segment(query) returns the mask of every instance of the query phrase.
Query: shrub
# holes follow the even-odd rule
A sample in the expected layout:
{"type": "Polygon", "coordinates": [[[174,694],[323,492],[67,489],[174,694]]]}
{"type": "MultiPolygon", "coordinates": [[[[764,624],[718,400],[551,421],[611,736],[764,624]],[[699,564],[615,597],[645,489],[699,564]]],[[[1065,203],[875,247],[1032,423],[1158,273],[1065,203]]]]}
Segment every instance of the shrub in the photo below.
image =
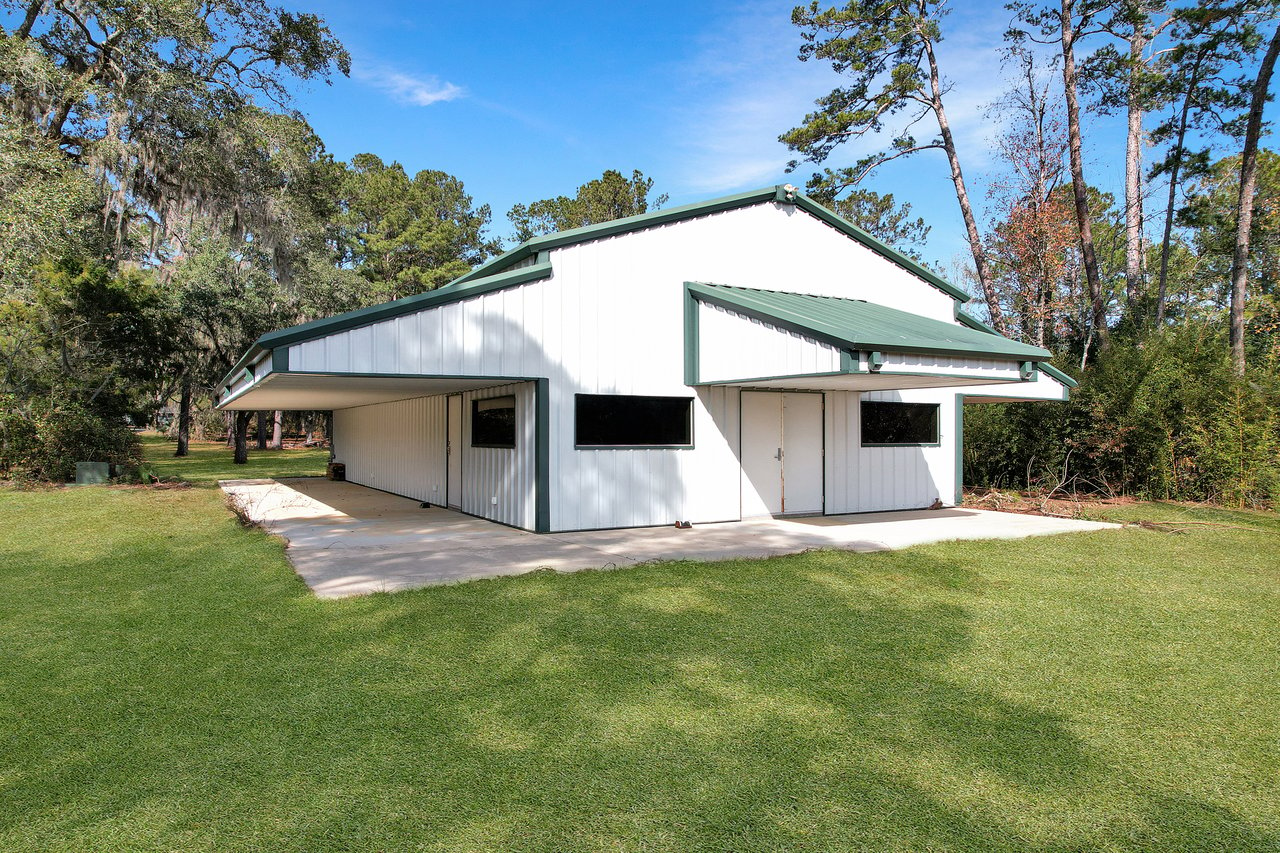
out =
{"type": "Polygon", "coordinates": [[[9,399],[0,413],[0,471],[14,480],[64,482],[74,478],[76,461],[107,462],[120,467],[134,467],[141,462],[141,445],[134,433],[121,421],[105,419],[82,405],[72,402],[32,401],[23,411],[9,399]]]}
{"type": "Polygon", "coordinates": [[[1261,505],[1280,499],[1280,394],[1268,370],[1257,370],[1241,379],[1232,372],[1223,335],[1214,327],[1184,326],[1132,342],[1116,341],[1084,372],[1067,405],[1009,404],[969,406],[966,411],[965,451],[966,481],[977,486],[1032,488],[1061,485],[1071,489],[1162,499],[1215,501],[1235,505],[1261,505]]]}

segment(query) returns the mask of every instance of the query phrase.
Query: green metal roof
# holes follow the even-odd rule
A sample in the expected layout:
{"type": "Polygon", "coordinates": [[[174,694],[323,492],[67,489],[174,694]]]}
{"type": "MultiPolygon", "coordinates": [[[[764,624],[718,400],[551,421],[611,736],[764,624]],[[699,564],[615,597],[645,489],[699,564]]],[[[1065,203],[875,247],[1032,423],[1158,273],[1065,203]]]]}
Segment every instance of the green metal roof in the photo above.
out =
{"type": "Polygon", "coordinates": [[[379,305],[274,331],[258,339],[229,372],[223,383],[268,350],[465,298],[547,277],[551,274],[551,266],[540,254],[561,247],[659,226],[664,224],[772,201],[798,207],[955,299],[958,305],[970,301],[970,295],[908,257],[853,225],[797,190],[778,185],[537,237],[527,241],[481,265],[441,288],[379,305]]]}
{"type": "Polygon", "coordinates": [[[1019,360],[1037,360],[1051,355],[1049,351],[965,326],[932,319],[861,300],[696,283],[687,285],[695,298],[842,348],[871,351],[917,352],[994,357],[1019,360]]]}

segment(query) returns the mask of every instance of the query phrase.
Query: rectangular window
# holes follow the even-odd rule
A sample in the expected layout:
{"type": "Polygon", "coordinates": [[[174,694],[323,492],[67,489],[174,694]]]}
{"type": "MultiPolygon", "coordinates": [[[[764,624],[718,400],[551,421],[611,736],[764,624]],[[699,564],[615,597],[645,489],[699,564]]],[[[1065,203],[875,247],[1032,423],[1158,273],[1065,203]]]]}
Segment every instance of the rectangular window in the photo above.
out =
{"type": "Polygon", "coordinates": [[[575,442],[578,447],[687,447],[692,445],[692,398],[654,396],[577,394],[575,398],[575,442]]]}
{"type": "Polygon", "coordinates": [[[516,444],[516,417],[515,413],[516,399],[513,395],[483,399],[472,400],[471,445],[475,447],[502,448],[514,448],[516,444]]]}
{"type": "Polygon", "coordinates": [[[864,401],[861,405],[862,446],[893,446],[934,445],[939,444],[938,405],[934,404],[864,401]]]}

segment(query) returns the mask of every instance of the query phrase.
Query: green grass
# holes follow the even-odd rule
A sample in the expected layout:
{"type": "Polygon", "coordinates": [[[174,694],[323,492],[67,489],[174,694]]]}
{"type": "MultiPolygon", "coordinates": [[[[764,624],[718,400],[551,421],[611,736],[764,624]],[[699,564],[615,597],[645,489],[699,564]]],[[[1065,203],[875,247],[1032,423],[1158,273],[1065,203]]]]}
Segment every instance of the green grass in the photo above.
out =
{"type": "MultiPolygon", "coordinates": [[[[1216,520],[1251,530],[1205,529],[1179,536],[1137,529],[1010,542],[953,543],[873,555],[822,552],[762,561],[671,563],[562,576],[543,574],[340,601],[315,600],[288,567],[278,540],[237,525],[215,489],[88,488],[0,494],[0,850],[296,850],[1278,850],[1280,843],[1277,749],[1280,743],[1280,520],[1272,514],[1125,506],[1124,514],[1216,520]]],[[[255,455],[254,475],[318,470],[322,455],[255,455]]],[[[201,450],[184,467],[202,481],[244,474],[201,450]]]]}
{"type": "Polygon", "coordinates": [[[232,450],[222,442],[190,442],[188,457],[180,459],[173,456],[176,443],[157,434],[145,433],[141,435],[146,459],[160,478],[178,478],[198,485],[211,486],[221,479],[248,479],[278,476],[286,477],[323,475],[329,456],[329,449],[281,450],[277,451],[250,449],[247,464],[238,466],[232,464],[232,450]]]}

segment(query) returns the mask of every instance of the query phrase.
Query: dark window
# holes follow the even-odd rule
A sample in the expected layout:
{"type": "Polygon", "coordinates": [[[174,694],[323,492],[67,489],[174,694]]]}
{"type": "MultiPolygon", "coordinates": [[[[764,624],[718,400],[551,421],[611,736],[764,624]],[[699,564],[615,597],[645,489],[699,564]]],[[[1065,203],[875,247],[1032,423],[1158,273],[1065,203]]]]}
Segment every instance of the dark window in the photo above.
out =
{"type": "Polygon", "coordinates": [[[514,396],[505,396],[472,401],[471,445],[475,447],[514,448],[516,440],[516,424],[515,409],[516,401],[514,396]]]}
{"type": "Polygon", "coordinates": [[[692,444],[692,398],[650,396],[577,394],[576,398],[575,423],[576,444],[581,447],[629,447],[688,446],[692,444]]]}
{"type": "Polygon", "coordinates": [[[866,401],[861,404],[862,446],[889,445],[930,445],[939,443],[938,420],[938,404],[933,404],[866,401]]]}

